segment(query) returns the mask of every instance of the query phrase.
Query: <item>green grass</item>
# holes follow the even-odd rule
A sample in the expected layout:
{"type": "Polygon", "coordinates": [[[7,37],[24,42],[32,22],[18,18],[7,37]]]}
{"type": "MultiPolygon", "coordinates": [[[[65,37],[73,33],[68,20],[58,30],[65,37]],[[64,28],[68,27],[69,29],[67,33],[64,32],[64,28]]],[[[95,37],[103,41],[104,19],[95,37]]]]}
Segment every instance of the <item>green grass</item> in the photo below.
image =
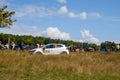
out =
{"type": "Polygon", "coordinates": [[[74,52],[69,55],[46,55],[48,56],[40,55],[32,55],[28,54],[28,51],[19,51],[3,50],[5,51],[0,51],[0,80],[120,80],[120,53],[118,52],[105,53],[91,52],[83,52],[85,53],[78,52],[74,53],[74,52]]]}

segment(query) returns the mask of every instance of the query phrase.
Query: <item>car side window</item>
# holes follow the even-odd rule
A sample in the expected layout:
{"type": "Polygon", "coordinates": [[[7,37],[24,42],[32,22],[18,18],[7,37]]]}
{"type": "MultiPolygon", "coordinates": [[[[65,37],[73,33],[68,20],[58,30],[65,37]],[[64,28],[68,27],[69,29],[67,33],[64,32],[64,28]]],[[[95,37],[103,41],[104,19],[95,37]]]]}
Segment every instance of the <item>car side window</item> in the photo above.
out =
{"type": "Polygon", "coordinates": [[[48,45],[44,48],[54,48],[54,45],[48,45]]]}
{"type": "Polygon", "coordinates": [[[62,45],[57,45],[58,48],[62,47],[62,45]]]}

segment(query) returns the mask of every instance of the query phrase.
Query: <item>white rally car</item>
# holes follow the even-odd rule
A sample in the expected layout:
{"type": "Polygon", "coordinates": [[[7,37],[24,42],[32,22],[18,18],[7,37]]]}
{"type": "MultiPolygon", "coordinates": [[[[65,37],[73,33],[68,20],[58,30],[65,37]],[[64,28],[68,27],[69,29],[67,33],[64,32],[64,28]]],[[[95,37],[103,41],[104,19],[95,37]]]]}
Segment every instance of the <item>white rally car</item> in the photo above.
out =
{"type": "Polygon", "coordinates": [[[53,55],[60,54],[69,54],[69,50],[67,48],[64,44],[48,44],[46,45],[45,45],[39,48],[32,49],[30,50],[30,54],[34,54],[39,53],[44,55],[48,55],[53,54],[53,55]]]}

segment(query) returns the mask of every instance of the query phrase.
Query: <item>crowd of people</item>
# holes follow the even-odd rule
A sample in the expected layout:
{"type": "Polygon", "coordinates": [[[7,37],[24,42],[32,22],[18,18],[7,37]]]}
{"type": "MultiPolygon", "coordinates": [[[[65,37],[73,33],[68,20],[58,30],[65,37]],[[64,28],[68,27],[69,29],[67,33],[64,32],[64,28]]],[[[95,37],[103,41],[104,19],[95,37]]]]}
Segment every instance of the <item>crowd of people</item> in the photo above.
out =
{"type": "Polygon", "coordinates": [[[14,50],[18,49],[18,46],[20,50],[24,50],[24,43],[22,42],[18,45],[15,44],[15,42],[11,42],[10,44],[6,43],[7,44],[3,44],[1,40],[0,43],[0,49],[9,49],[14,50]]]}
{"type": "Polygon", "coordinates": [[[8,44],[9,43],[3,44],[2,41],[0,41],[0,49],[5,50],[6,49],[17,50],[21,50],[35,48],[39,48],[43,45],[37,43],[37,44],[33,46],[27,45],[22,42],[21,42],[18,44],[16,44],[16,43],[12,41],[12,42],[8,44]]]}
{"type": "Polygon", "coordinates": [[[71,46],[68,48],[70,52],[80,52],[78,51],[83,52],[88,51],[92,52],[95,51],[94,48],[90,47],[83,48],[79,46],[71,46]]]}

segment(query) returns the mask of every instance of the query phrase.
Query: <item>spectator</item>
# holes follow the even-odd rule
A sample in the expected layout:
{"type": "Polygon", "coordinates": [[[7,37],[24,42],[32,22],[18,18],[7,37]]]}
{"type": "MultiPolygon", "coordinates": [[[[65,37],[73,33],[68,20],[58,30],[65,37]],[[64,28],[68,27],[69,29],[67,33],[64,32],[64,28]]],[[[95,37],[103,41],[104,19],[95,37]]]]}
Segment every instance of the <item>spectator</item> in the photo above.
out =
{"type": "Polygon", "coordinates": [[[0,40],[0,48],[2,46],[2,42],[0,40]]]}
{"type": "Polygon", "coordinates": [[[40,48],[40,44],[36,44],[36,48],[40,48]]]}
{"type": "Polygon", "coordinates": [[[9,44],[7,42],[5,45],[6,49],[9,49],[9,44]]]}
{"type": "Polygon", "coordinates": [[[0,49],[4,49],[3,48],[4,44],[3,46],[2,41],[0,41],[0,49]]]}
{"type": "Polygon", "coordinates": [[[117,44],[116,49],[117,47],[117,51],[119,51],[120,47],[120,44],[117,44]]]}
{"type": "Polygon", "coordinates": [[[11,49],[14,50],[15,48],[15,43],[13,41],[11,44],[11,49]]]}
{"type": "Polygon", "coordinates": [[[20,50],[24,50],[24,43],[22,42],[20,42],[20,43],[19,47],[20,45],[20,50]]]}

